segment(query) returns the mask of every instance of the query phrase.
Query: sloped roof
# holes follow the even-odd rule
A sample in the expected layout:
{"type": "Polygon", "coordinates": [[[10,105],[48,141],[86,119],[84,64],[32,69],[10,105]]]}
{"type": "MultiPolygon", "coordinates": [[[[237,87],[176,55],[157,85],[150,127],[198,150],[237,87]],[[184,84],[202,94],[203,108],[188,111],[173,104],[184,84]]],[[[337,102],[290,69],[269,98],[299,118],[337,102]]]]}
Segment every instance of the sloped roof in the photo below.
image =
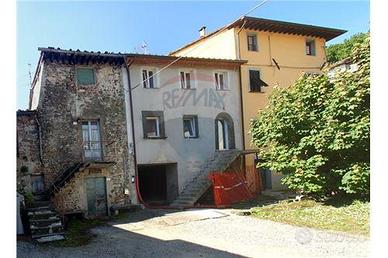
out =
{"type": "Polygon", "coordinates": [[[176,50],[169,53],[169,55],[173,55],[177,52],[206,39],[218,33],[222,30],[229,29],[236,27],[241,27],[243,24],[245,29],[264,31],[280,33],[295,35],[299,35],[317,37],[323,38],[328,41],[343,34],[347,32],[346,30],[310,25],[290,22],[274,20],[267,19],[247,16],[243,16],[242,18],[236,20],[230,24],[219,29],[188,44],[176,50]]]}

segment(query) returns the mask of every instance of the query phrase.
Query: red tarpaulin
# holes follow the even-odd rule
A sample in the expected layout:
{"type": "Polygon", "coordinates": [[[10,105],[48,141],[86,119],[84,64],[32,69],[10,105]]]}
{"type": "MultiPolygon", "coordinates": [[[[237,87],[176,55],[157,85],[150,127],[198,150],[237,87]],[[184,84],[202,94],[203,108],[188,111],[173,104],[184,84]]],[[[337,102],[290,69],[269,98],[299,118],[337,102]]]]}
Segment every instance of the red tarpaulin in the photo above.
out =
{"type": "Polygon", "coordinates": [[[228,173],[222,172],[224,173],[213,173],[209,174],[209,178],[212,182],[212,184],[214,195],[214,202],[217,207],[222,206],[227,206],[241,201],[248,200],[254,198],[254,195],[250,191],[248,187],[245,178],[241,174],[233,172],[234,173],[228,173]]]}

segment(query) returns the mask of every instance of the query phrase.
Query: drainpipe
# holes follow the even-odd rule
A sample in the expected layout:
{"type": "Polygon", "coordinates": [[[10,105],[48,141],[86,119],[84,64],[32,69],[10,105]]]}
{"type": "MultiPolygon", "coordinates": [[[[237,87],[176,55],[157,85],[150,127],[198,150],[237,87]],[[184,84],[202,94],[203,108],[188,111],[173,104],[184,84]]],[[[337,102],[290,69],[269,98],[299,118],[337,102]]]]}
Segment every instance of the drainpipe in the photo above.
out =
{"type": "Polygon", "coordinates": [[[39,115],[35,114],[35,120],[38,126],[38,130],[39,146],[39,158],[41,165],[43,165],[42,152],[42,136],[41,125],[37,116],[39,115]]]}
{"type": "MultiPolygon", "coordinates": [[[[241,114],[242,123],[241,121],[242,132],[242,136],[243,148],[245,151],[245,133],[244,128],[245,130],[244,123],[244,111],[243,98],[242,93],[243,95],[242,87],[242,83],[241,64],[239,67],[240,91],[240,96],[241,114]]],[[[244,22],[237,32],[237,51],[238,59],[241,59],[240,42],[240,40],[239,36],[246,23],[246,20],[244,20],[244,22]]],[[[244,167],[245,165],[245,158],[244,160],[244,167]]]]}
{"type": "MultiPolygon", "coordinates": [[[[131,132],[132,136],[133,152],[133,156],[135,172],[135,183],[137,196],[139,201],[143,204],[144,204],[142,197],[141,198],[140,193],[138,190],[138,173],[137,164],[136,149],[136,145],[134,128],[134,120],[133,103],[131,86],[130,75],[129,67],[130,67],[132,63],[127,64],[126,59],[126,58],[124,55],[123,60],[124,58],[124,64],[127,75],[128,91],[130,115],[131,117],[131,125],[132,129],[131,132]]],[[[125,111],[128,112],[128,110],[125,111]]]]}
{"type": "MultiPolygon", "coordinates": [[[[168,206],[156,206],[148,205],[144,200],[141,195],[139,187],[139,182],[137,162],[136,149],[135,130],[134,124],[133,107],[132,88],[131,90],[130,73],[129,68],[132,64],[133,62],[128,63],[126,62],[126,58],[125,56],[123,57],[128,81],[128,93],[130,105],[131,121],[132,130],[133,148],[133,154],[135,169],[135,183],[136,191],[139,202],[147,208],[154,209],[171,209],[176,210],[176,208],[168,206]]],[[[193,208],[196,206],[192,205],[194,206],[188,206],[182,207],[185,209],[189,208],[193,208]]]]}

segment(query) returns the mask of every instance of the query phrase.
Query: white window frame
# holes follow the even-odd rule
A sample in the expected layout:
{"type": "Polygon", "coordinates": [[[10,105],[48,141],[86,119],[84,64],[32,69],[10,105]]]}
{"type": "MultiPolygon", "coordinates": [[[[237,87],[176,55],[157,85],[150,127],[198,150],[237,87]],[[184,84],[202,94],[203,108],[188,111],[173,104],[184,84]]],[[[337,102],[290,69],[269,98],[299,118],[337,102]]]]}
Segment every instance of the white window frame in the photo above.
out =
{"type": "Polygon", "coordinates": [[[160,126],[159,128],[160,118],[157,116],[147,116],[149,117],[145,117],[145,120],[154,120],[156,123],[156,135],[151,136],[150,137],[149,132],[145,132],[147,133],[147,138],[158,138],[162,137],[160,135],[160,126]]]}
{"type": "Polygon", "coordinates": [[[214,87],[215,85],[216,90],[225,91],[230,89],[229,86],[229,81],[230,83],[229,76],[229,72],[225,70],[215,70],[213,73],[214,87]],[[224,75],[224,87],[222,88],[219,87],[219,75],[222,74],[224,75]],[[217,82],[215,79],[217,73],[218,83],[217,82]]]}
{"type": "Polygon", "coordinates": [[[193,69],[180,69],[178,74],[179,80],[179,85],[181,89],[188,90],[193,90],[197,88],[196,75],[196,71],[193,69]],[[190,88],[187,88],[186,75],[188,73],[190,73],[190,88]],[[182,72],[186,74],[185,75],[184,80],[185,78],[184,84],[184,88],[181,82],[181,74],[182,72]]]}
{"type": "Polygon", "coordinates": [[[189,116],[187,117],[183,117],[183,125],[184,127],[184,122],[185,120],[189,120],[192,127],[193,135],[190,135],[186,136],[184,131],[184,138],[198,138],[197,131],[196,119],[195,116],[189,116]]]}
{"type": "Polygon", "coordinates": [[[316,44],[316,40],[313,38],[306,38],[305,41],[305,54],[308,56],[316,56],[317,48],[316,44]],[[309,54],[307,50],[308,48],[307,44],[312,42],[313,48],[310,49],[310,53],[309,54]]]}
{"type": "Polygon", "coordinates": [[[142,88],[146,89],[158,89],[159,87],[159,78],[158,74],[156,74],[158,71],[159,70],[155,67],[148,67],[144,66],[146,67],[140,67],[140,76],[142,83],[142,88]],[[149,74],[150,70],[153,74],[153,77],[152,77],[154,85],[154,87],[152,88],[149,85],[149,74]],[[147,72],[147,76],[146,87],[144,87],[144,83],[143,72],[145,69],[147,72]]]}

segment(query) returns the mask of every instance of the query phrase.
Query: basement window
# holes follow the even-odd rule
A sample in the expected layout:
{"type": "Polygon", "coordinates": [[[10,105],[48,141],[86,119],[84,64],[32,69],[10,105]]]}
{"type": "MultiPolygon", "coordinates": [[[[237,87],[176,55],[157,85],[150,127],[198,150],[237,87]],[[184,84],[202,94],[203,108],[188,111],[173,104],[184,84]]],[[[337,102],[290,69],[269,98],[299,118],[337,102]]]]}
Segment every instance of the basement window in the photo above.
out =
{"type": "Polygon", "coordinates": [[[311,39],[307,39],[306,42],[306,55],[315,56],[316,54],[315,44],[315,40],[311,39]]]}
{"type": "Polygon", "coordinates": [[[227,72],[216,72],[215,75],[215,79],[216,89],[219,90],[227,90],[228,88],[228,76],[227,72]]]}
{"type": "Polygon", "coordinates": [[[186,115],[184,116],[183,117],[183,124],[184,138],[198,138],[198,116],[194,115],[186,115]]]}
{"type": "Polygon", "coordinates": [[[142,111],[143,123],[143,128],[144,138],[148,139],[159,138],[165,138],[164,135],[164,131],[163,112],[161,111],[142,111]]]}
{"type": "Polygon", "coordinates": [[[180,80],[181,88],[184,89],[194,89],[194,85],[193,81],[194,75],[193,71],[181,71],[180,74],[180,80]]]}
{"type": "Polygon", "coordinates": [[[251,34],[253,35],[247,35],[248,51],[258,51],[257,44],[257,38],[256,34],[251,34]]]}
{"type": "Polygon", "coordinates": [[[143,87],[146,88],[152,89],[157,88],[156,82],[156,78],[155,73],[157,72],[153,69],[142,69],[142,73],[143,87]]]}
{"type": "Polygon", "coordinates": [[[80,85],[93,85],[96,83],[95,72],[93,68],[77,68],[76,70],[76,74],[77,84],[80,85]]]}

